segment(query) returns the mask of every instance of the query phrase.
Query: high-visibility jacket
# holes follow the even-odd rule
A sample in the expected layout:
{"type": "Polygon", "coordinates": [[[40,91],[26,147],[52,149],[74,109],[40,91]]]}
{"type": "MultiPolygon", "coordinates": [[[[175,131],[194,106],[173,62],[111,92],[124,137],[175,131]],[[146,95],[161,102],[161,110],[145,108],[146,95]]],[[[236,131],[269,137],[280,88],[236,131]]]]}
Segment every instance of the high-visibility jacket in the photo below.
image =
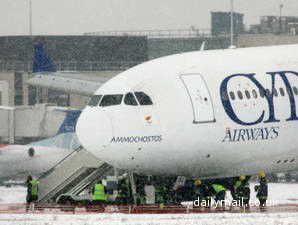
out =
{"type": "Polygon", "coordinates": [[[34,196],[38,196],[38,185],[40,183],[36,180],[32,180],[30,181],[31,187],[31,195],[34,196]]]}
{"type": "Polygon", "coordinates": [[[102,184],[96,184],[94,188],[93,199],[93,200],[97,200],[106,201],[107,199],[106,193],[105,193],[104,189],[104,185],[102,184]]]}
{"type": "Polygon", "coordinates": [[[212,186],[216,194],[217,194],[222,191],[226,191],[225,187],[219,184],[213,184],[212,186]]]}
{"type": "Polygon", "coordinates": [[[234,188],[233,186],[235,193],[240,186],[241,184],[241,181],[239,180],[235,182],[237,183],[234,184],[234,188]]]}

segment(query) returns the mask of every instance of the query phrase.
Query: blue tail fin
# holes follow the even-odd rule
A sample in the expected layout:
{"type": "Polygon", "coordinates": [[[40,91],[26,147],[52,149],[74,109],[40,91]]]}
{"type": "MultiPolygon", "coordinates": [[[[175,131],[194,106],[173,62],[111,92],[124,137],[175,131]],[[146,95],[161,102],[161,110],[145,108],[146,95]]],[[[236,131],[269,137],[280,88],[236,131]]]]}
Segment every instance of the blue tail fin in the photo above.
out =
{"type": "Polygon", "coordinates": [[[42,43],[38,43],[34,45],[34,49],[33,68],[33,73],[42,72],[56,72],[56,67],[54,63],[51,59],[47,54],[45,50],[44,46],[42,43]]]}
{"type": "Polygon", "coordinates": [[[75,132],[75,129],[77,121],[81,113],[81,110],[67,110],[66,113],[67,113],[65,118],[62,124],[59,129],[57,134],[63,133],[74,132],[75,132]]]}

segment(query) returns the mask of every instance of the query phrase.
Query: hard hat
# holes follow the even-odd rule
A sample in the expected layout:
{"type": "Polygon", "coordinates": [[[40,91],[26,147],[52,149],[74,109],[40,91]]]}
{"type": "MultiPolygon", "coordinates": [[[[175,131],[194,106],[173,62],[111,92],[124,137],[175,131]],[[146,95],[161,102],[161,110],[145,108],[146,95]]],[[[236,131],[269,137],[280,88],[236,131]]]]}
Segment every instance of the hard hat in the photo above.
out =
{"type": "Polygon", "coordinates": [[[197,178],[194,182],[195,186],[200,186],[201,185],[201,181],[198,179],[197,178]]]}
{"type": "Polygon", "coordinates": [[[266,174],[264,172],[260,172],[258,176],[260,177],[258,178],[265,178],[266,174]]]}
{"type": "Polygon", "coordinates": [[[246,177],[242,175],[239,177],[240,182],[241,181],[242,181],[246,179],[246,177]]]}

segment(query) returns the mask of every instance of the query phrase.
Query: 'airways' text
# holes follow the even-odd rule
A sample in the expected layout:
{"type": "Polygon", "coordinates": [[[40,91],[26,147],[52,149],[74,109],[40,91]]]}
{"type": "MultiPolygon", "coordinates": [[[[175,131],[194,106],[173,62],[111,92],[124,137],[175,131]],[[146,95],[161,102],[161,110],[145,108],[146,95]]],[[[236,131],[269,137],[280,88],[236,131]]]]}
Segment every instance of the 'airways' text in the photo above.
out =
{"type": "Polygon", "coordinates": [[[229,127],[226,131],[226,134],[222,142],[230,142],[253,141],[264,140],[275,139],[278,137],[279,133],[279,127],[263,127],[259,128],[239,129],[229,129],[229,127]]]}

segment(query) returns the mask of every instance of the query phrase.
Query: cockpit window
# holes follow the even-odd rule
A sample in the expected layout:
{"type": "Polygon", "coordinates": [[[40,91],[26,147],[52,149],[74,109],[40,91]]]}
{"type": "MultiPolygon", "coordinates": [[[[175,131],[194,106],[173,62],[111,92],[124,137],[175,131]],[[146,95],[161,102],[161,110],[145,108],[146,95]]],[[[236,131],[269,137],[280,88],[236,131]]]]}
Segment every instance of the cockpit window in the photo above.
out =
{"type": "Polygon", "coordinates": [[[107,107],[105,106],[120,105],[122,101],[123,95],[119,95],[121,94],[117,95],[104,95],[100,104],[100,106],[107,107]]]}
{"type": "Polygon", "coordinates": [[[147,95],[143,92],[135,92],[135,95],[140,105],[151,105],[153,104],[149,96],[147,95]]]}
{"type": "Polygon", "coordinates": [[[124,102],[126,105],[131,105],[135,106],[138,105],[138,104],[133,94],[134,93],[128,93],[125,95],[124,102]]]}
{"type": "Polygon", "coordinates": [[[97,106],[99,103],[102,97],[102,95],[96,95],[92,96],[88,104],[88,106],[97,106]]]}

